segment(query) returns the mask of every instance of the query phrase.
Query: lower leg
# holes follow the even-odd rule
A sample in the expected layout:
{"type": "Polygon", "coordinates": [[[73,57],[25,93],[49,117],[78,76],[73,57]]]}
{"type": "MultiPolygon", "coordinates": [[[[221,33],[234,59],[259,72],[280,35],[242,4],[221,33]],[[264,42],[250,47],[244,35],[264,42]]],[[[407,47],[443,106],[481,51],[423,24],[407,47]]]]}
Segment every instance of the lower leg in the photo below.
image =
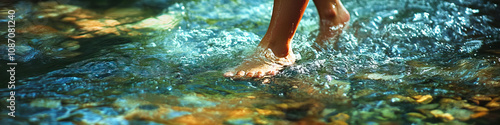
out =
{"type": "Polygon", "coordinates": [[[302,17],[304,11],[307,6],[308,0],[275,0],[273,10],[271,21],[268,30],[263,38],[259,44],[256,52],[252,55],[246,58],[244,62],[231,71],[226,72],[223,76],[228,77],[238,78],[245,77],[249,78],[252,77],[256,77],[273,76],[281,69],[285,66],[293,64],[295,62],[295,58],[292,51],[291,44],[292,39],[302,17]]]}
{"type": "Polygon", "coordinates": [[[321,46],[330,39],[337,36],[339,34],[340,34],[343,28],[346,27],[347,23],[350,19],[350,15],[343,5],[340,0],[314,0],[315,5],[316,5],[320,20],[319,25],[320,23],[319,33],[316,39],[316,43],[321,46]]]}
{"type": "Polygon", "coordinates": [[[304,12],[308,4],[308,0],[275,0],[273,10],[271,21],[268,30],[259,45],[259,47],[266,48],[270,48],[277,57],[285,57],[289,54],[291,54],[291,42],[294,35],[304,12]]]}

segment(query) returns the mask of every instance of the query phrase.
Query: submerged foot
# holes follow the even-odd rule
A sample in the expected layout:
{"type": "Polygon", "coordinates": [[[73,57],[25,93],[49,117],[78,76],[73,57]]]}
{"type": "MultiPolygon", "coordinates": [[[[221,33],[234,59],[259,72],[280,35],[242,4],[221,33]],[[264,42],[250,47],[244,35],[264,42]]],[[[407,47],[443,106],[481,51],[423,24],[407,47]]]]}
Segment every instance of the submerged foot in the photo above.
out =
{"type": "Polygon", "coordinates": [[[293,54],[289,54],[285,57],[280,58],[280,57],[275,56],[271,49],[257,49],[257,51],[246,59],[245,58],[244,62],[235,68],[231,70],[226,72],[224,75],[225,77],[238,78],[260,78],[273,76],[277,74],[284,66],[288,66],[292,65],[295,61],[295,58],[293,54]]]}
{"type": "Polygon", "coordinates": [[[348,28],[348,22],[350,19],[350,15],[349,13],[343,5],[340,0],[336,0],[332,3],[332,5],[327,4],[317,5],[318,6],[318,10],[320,14],[320,26],[319,31],[320,31],[315,41],[316,42],[318,46],[314,47],[318,50],[321,48],[324,48],[326,44],[333,44],[335,50],[336,48],[336,39],[339,34],[341,34],[344,29],[348,28]]]}

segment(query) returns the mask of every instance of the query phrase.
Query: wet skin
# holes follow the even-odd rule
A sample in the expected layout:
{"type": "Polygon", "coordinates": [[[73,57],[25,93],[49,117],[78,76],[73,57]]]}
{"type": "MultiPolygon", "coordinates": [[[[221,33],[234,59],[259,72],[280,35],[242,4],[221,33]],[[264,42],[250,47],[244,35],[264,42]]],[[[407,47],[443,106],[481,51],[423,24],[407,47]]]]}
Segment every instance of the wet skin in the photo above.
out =
{"type": "MultiPolygon", "coordinates": [[[[237,67],[226,72],[223,76],[237,79],[248,78],[255,78],[270,77],[278,74],[280,70],[287,66],[293,65],[296,60],[291,45],[292,40],[300,21],[309,1],[310,0],[275,0],[273,10],[271,21],[268,30],[253,54],[249,56],[237,67]]],[[[319,50],[326,44],[329,43],[329,39],[338,35],[349,20],[350,16],[348,12],[339,0],[313,0],[319,13],[320,23],[319,33],[315,42],[320,46],[315,48],[319,50]]]]}

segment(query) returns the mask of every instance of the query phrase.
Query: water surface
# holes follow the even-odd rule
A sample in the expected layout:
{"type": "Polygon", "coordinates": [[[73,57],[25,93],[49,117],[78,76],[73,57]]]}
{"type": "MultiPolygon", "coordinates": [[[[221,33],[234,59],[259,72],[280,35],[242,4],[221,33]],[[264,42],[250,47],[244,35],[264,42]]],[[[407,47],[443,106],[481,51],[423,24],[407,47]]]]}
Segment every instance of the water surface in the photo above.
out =
{"type": "MultiPolygon", "coordinates": [[[[224,70],[236,66],[255,48],[266,31],[271,17],[273,0],[205,0],[185,1],[147,0],[149,1],[115,2],[59,1],[58,5],[68,5],[89,11],[71,15],[63,12],[57,17],[43,16],[43,4],[26,1],[16,2],[19,23],[26,32],[19,33],[17,47],[19,54],[18,84],[16,82],[17,116],[14,120],[6,115],[7,111],[4,107],[0,119],[4,122],[14,122],[22,124],[60,123],[65,124],[93,124],[97,123],[120,124],[169,124],[190,123],[189,118],[201,119],[196,124],[214,123],[219,124],[285,124],[307,122],[341,124],[384,124],[388,123],[403,124],[447,123],[454,124],[484,124],[495,123],[499,117],[498,107],[487,105],[499,98],[500,74],[499,46],[500,32],[498,2],[486,0],[465,1],[461,0],[384,0],[380,1],[364,0],[342,1],[351,15],[350,27],[334,40],[338,42],[338,50],[327,48],[320,52],[312,48],[318,30],[318,15],[312,1],[308,6],[294,38],[293,49],[299,58],[296,65],[286,68],[277,77],[261,80],[244,80],[236,81],[222,77],[224,70]],[[77,22],[88,20],[118,20],[119,25],[105,24],[103,29],[118,28],[116,32],[87,31],[85,26],[77,22]],[[41,33],[36,33],[28,28],[37,26],[48,31],[41,33]],[[147,19],[153,26],[134,28],[147,19]],[[68,21],[63,17],[77,17],[76,22],[68,21]],[[156,22],[148,19],[165,19],[156,22]],[[91,33],[91,37],[79,38],[91,33]],[[447,112],[454,118],[445,117],[447,112]],[[245,112],[237,115],[233,112],[245,112]]],[[[1,92],[2,98],[7,98],[9,89],[3,88],[1,92]]],[[[1,44],[2,51],[7,47],[1,44]]]]}

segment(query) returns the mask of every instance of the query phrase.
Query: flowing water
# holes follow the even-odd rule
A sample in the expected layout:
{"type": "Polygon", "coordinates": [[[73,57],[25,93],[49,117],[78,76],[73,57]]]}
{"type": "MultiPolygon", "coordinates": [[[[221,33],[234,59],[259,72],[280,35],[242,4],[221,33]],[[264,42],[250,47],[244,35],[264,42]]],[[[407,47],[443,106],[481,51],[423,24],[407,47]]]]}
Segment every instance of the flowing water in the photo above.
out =
{"type": "MultiPolygon", "coordinates": [[[[273,0],[205,0],[183,1],[156,0],[121,2],[113,1],[70,1],[58,0],[58,5],[70,5],[93,12],[90,17],[97,20],[114,19],[121,23],[117,27],[149,19],[168,17],[168,24],[157,23],[150,27],[133,29],[101,34],[97,33],[85,38],[76,38],[72,33],[87,28],[77,22],[84,20],[82,16],[64,15],[68,17],[77,17],[76,23],[65,20],[64,16],[48,17],[39,16],[44,4],[24,0],[13,4],[16,9],[18,24],[24,32],[18,33],[16,47],[18,55],[16,94],[16,117],[7,116],[9,109],[1,108],[0,121],[21,124],[94,124],[98,123],[117,124],[258,124],[323,123],[342,124],[415,124],[438,123],[463,124],[487,124],[498,122],[500,107],[494,105],[500,98],[500,27],[499,2],[492,0],[343,0],[344,5],[352,16],[348,27],[336,40],[339,49],[327,49],[318,52],[313,48],[318,29],[318,14],[311,0],[293,39],[293,50],[299,59],[295,65],[286,68],[277,77],[254,80],[234,80],[222,77],[225,70],[236,66],[253,51],[267,30],[271,16],[273,0]],[[101,16],[112,12],[113,8],[139,8],[135,11],[129,9],[121,16],[101,16]],[[40,34],[28,29],[35,26],[50,28],[40,34]]],[[[1,64],[7,64],[7,44],[0,44],[1,64]]],[[[10,90],[5,83],[0,90],[1,98],[8,99],[10,90]]],[[[6,77],[8,72],[2,72],[2,84],[6,77]]],[[[2,106],[8,106],[7,100],[2,106]]],[[[116,26],[109,24],[107,28],[116,26]]]]}

